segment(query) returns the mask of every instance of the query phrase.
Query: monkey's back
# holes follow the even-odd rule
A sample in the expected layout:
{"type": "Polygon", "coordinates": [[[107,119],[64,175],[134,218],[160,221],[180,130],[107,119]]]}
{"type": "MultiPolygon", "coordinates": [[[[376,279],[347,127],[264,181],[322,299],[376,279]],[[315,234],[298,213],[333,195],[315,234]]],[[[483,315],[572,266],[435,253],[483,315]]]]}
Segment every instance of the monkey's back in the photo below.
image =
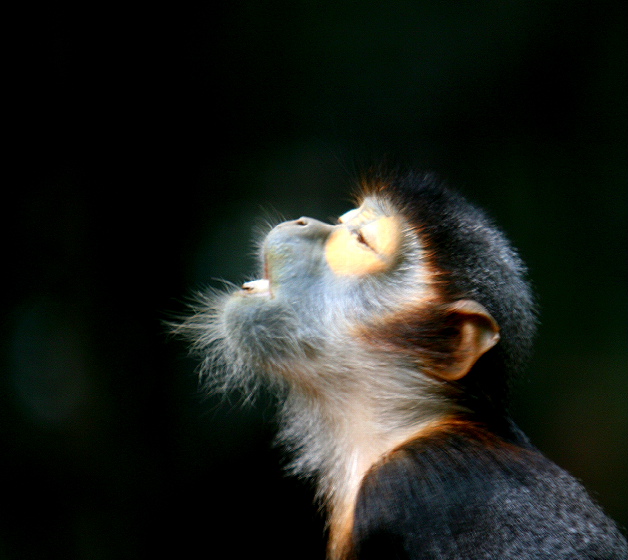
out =
{"type": "Polygon", "coordinates": [[[396,450],[367,474],[357,499],[354,532],[355,555],[359,559],[399,558],[422,559],[502,559],[535,560],[586,559],[625,560],[628,556],[626,540],[616,526],[593,501],[578,481],[524,442],[507,441],[472,423],[453,421],[396,450]]]}

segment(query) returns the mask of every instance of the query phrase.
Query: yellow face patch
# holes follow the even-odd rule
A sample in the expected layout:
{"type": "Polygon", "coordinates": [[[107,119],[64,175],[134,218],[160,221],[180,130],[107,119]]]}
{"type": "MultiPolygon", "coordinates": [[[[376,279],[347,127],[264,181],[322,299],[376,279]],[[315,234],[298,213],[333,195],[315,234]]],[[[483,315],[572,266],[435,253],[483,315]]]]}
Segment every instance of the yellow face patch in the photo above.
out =
{"type": "Polygon", "coordinates": [[[339,220],[340,224],[330,236],[326,243],[325,252],[327,263],[334,273],[341,275],[365,275],[387,271],[396,261],[401,244],[402,230],[400,219],[395,216],[389,216],[367,199],[360,208],[354,209],[341,216],[339,220]]]}

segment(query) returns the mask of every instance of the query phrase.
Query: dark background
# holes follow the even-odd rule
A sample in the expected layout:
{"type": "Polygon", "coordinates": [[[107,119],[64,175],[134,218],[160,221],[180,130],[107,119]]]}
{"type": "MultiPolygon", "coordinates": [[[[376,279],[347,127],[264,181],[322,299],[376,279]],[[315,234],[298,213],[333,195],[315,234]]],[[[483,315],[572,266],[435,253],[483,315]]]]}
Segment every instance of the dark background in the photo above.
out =
{"type": "Polygon", "coordinates": [[[297,1],[214,2],[192,8],[102,4],[29,6],[6,16],[4,131],[4,275],[0,393],[0,559],[144,559],[157,553],[201,557],[323,558],[322,524],[306,484],[282,477],[280,452],[273,448],[273,404],[267,397],[244,411],[198,394],[195,369],[183,343],[168,338],[162,321],[183,310],[188,295],[223,278],[240,283],[253,271],[252,236],[260,216],[331,218],[349,208],[349,194],[356,172],[373,157],[389,155],[435,170],[490,212],[510,236],[529,265],[542,310],[537,352],[516,399],[516,418],[545,453],[578,476],[622,525],[628,524],[626,285],[626,10],[624,2],[510,1],[307,2],[297,1]]]}

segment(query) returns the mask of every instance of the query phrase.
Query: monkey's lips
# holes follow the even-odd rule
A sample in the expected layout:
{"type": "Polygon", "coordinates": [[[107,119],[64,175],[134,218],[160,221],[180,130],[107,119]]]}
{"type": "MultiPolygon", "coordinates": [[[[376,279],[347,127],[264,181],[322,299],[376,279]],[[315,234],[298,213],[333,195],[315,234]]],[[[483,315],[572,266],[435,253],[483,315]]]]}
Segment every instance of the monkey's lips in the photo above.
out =
{"type": "Polygon", "coordinates": [[[271,296],[270,283],[268,279],[264,278],[263,279],[247,282],[242,285],[242,290],[245,295],[256,296],[264,296],[269,297],[271,296]]]}

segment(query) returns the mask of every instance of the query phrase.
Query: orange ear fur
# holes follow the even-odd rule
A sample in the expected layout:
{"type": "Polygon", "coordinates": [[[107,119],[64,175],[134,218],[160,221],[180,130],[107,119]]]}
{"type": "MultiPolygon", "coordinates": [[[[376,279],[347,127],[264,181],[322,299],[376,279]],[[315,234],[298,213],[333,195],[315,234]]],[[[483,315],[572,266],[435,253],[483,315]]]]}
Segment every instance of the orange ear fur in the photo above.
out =
{"type": "Polygon", "coordinates": [[[438,371],[439,376],[448,381],[455,381],[460,379],[468,373],[479,358],[499,342],[499,327],[494,319],[482,305],[473,300],[459,300],[450,305],[451,313],[459,316],[459,329],[460,337],[458,345],[454,352],[455,359],[444,368],[438,371]]]}

